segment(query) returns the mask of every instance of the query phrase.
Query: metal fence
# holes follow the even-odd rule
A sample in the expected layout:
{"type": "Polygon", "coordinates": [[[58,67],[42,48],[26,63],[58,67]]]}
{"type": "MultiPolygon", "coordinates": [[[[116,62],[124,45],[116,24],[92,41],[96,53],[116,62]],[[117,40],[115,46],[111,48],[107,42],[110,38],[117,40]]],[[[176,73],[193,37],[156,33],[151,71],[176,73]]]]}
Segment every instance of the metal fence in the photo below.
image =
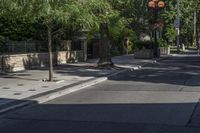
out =
{"type": "Polygon", "coordinates": [[[47,50],[47,42],[41,41],[8,41],[7,43],[6,41],[5,47],[4,49],[6,50],[1,52],[3,53],[15,54],[20,53],[26,53],[41,52],[46,52],[47,50]]]}

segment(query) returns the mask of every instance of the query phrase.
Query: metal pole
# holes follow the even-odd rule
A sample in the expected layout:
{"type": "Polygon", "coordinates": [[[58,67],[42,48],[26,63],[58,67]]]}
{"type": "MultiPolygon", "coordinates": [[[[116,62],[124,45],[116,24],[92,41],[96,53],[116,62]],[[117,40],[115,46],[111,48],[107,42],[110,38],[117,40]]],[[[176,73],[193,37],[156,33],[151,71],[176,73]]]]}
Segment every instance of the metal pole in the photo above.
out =
{"type": "Polygon", "coordinates": [[[197,29],[196,31],[197,28],[196,25],[197,27],[196,22],[197,24],[197,20],[196,16],[197,18],[196,14],[197,16],[196,10],[195,8],[194,15],[194,41],[193,39],[194,43],[193,41],[194,46],[197,46],[197,32],[196,34],[197,29]]]}
{"type": "Polygon", "coordinates": [[[154,49],[154,57],[157,58],[159,57],[158,52],[158,47],[157,34],[157,21],[156,23],[157,19],[157,9],[154,9],[154,19],[155,23],[154,21],[155,26],[154,33],[154,42],[155,42],[154,46],[155,44],[154,49]]]}
{"type": "MultiPolygon", "coordinates": [[[[179,54],[180,50],[180,26],[179,26],[176,28],[177,32],[177,40],[176,38],[177,42],[176,41],[177,44],[177,51],[179,54]]],[[[180,2],[181,1],[177,0],[177,20],[181,21],[180,20],[180,12],[179,5],[180,7],[180,2]]]]}

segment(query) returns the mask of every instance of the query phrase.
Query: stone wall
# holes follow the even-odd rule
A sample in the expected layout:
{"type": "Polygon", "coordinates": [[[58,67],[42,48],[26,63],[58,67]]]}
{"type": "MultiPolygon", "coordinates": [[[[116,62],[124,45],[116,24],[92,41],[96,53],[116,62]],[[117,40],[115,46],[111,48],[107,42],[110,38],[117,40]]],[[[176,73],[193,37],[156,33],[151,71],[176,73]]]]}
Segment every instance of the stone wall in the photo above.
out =
{"type": "Polygon", "coordinates": [[[83,51],[58,51],[56,57],[57,55],[57,64],[63,64],[75,62],[82,61],[84,60],[84,55],[83,51]]]}
{"type": "Polygon", "coordinates": [[[170,47],[160,47],[160,54],[163,55],[169,55],[170,53],[170,47]]]}
{"type": "Polygon", "coordinates": [[[138,50],[134,52],[134,56],[135,58],[144,59],[149,59],[153,58],[153,50],[149,49],[141,49],[143,50],[138,50]]]}
{"type": "MultiPolygon", "coordinates": [[[[31,53],[27,54],[23,54],[7,55],[1,55],[0,58],[0,65],[1,71],[10,72],[20,71],[33,68],[37,68],[44,67],[48,66],[48,53],[31,53]]],[[[65,64],[70,62],[74,62],[81,61],[84,59],[83,56],[83,51],[61,51],[53,53],[53,63],[54,65],[65,64]]]]}

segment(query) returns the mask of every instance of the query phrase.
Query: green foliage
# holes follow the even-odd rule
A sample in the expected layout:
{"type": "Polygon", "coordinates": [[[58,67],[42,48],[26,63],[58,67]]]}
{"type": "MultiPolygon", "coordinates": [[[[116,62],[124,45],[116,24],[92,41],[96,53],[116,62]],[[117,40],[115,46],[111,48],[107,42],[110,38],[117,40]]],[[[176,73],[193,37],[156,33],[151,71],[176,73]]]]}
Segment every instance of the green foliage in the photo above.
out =
{"type": "Polygon", "coordinates": [[[124,37],[132,37],[134,33],[131,29],[127,28],[128,24],[127,20],[125,18],[121,18],[121,17],[117,15],[110,20],[109,30],[110,38],[113,44],[117,44],[121,43],[122,40],[123,42],[124,37]]]}
{"type": "Polygon", "coordinates": [[[176,36],[176,30],[173,25],[169,25],[165,27],[166,29],[165,28],[164,38],[166,38],[168,40],[174,40],[175,42],[176,36]]]}
{"type": "Polygon", "coordinates": [[[137,41],[134,43],[136,48],[140,50],[144,48],[147,49],[152,49],[152,48],[154,44],[154,42],[152,41],[137,41]]]}
{"type": "Polygon", "coordinates": [[[161,13],[161,18],[164,22],[164,31],[163,38],[166,40],[171,40],[175,41],[176,37],[176,30],[173,24],[174,24],[174,19],[175,19],[177,14],[176,10],[175,6],[176,7],[174,2],[170,0],[166,1],[167,6],[166,6],[164,11],[162,15],[161,13]]]}
{"type": "Polygon", "coordinates": [[[159,47],[168,47],[170,45],[168,45],[167,41],[162,38],[160,38],[159,37],[158,42],[159,47]]]}
{"type": "Polygon", "coordinates": [[[128,53],[134,53],[135,47],[134,43],[131,41],[129,41],[128,44],[128,53]]]}
{"type": "MultiPolygon", "coordinates": [[[[51,27],[53,32],[54,38],[55,40],[64,39],[71,39],[73,36],[78,34],[81,30],[85,29],[89,30],[89,37],[92,38],[94,34],[98,32],[100,23],[107,23],[109,27],[109,33],[111,44],[117,46],[120,50],[122,47],[124,37],[128,37],[130,40],[130,42],[135,42],[139,37],[140,33],[147,29],[147,33],[151,31],[150,27],[148,23],[152,18],[152,14],[148,12],[147,5],[147,0],[31,0],[27,1],[23,0],[1,0],[0,7],[0,35],[12,40],[16,40],[39,39],[47,40],[47,32],[46,34],[47,27],[51,27]]],[[[197,15],[197,27],[200,32],[200,1],[192,0],[180,0],[181,32],[182,40],[191,40],[193,32],[193,14],[196,9],[197,15]]],[[[167,5],[163,13],[159,15],[159,20],[162,20],[164,22],[163,33],[163,40],[171,40],[175,41],[176,37],[176,32],[175,28],[173,24],[177,14],[176,4],[171,0],[165,0],[167,5]]]]}
{"type": "MultiPolygon", "coordinates": [[[[199,9],[200,3],[200,1],[193,0],[187,1],[189,0],[179,0],[180,2],[180,14],[181,24],[180,33],[183,38],[182,40],[187,41],[192,37],[193,31],[193,25],[194,21],[193,16],[195,10],[196,10],[198,15],[200,12],[200,7],[199,9]]],[[[176,39],[176,32],[175,28],[173,24],[175,19],[176,19],[178,11],[177,10],[177,2],[175,2],[171,0],[166,0],[167,5],[164,12],[161,17],[164,21],[165,23],[164,30],[164,34],[163,38],[167,40],[171,40],[171,38],[174,42],[176,39]]],[[[199,29],[200,27],[200,19],[197,15],[197,29],[199,29]]]]}
{"type": "MultiPolygon", "coordinates": [[[[34,38],[33,33],[41,31],[37,28],[36,24],[49,26],[54,29],[52,30],[65,29],[71,34],[70,32],[78,32],[82,29],[88,29],[93,30],[92,32],[98,31],[99,25],[101,23],[108,23],[110,28],[110,33],[113,43],[119,43],[120,39],[126,36],[131,36],[133,30],[129,28],[130,22],[132,21],[132,17],[123,15],[128,11],[124,11],[125,6],[129,7],[130,1],[116,0],[117,1],[107,0],[101,0],[103,1],[95,0],[75,0],[77,1],[71,0],[62,1],[58,0],[32,0],[28,1],[14,0],[3,0],[0,5],[1,9],[2,9],[0,13],[3,17],[9,24],[4,25],[4,29],[2,30],[2,34],[12,39],[17,40],[21,40],[29,38],[34,38]]],[[[2,21],[3,23],[6,21],[2,21]]],[[[61,32],[55,32],[60,33],[61,32]]]]}
{"type": "Polygon", "coordinates": [[[122,0],[118,3],[122,3],[121,6],[118,6],[118,9],[123,17],[127,18],[128,22],[129,22],[129,26],[128,28],[134,31],[138,39],[139,39],[140,34],[143,30],[144,28],[148,27],[147,21],[149,17],[149,15],[147,7],[147,0],[126,0],[124,1],[122,0]]]}
{"type": "Polygon", "coordinates": [[[0,34],[5,37],[9,37],[10,40],[18,40],[16,41],[27,40],[32,38],[36,35],[34,34],[38,34],[37,30],[34,26],[34,24],[28,21],[21,19],[15,19],[14,21],[6,18],[0,18],[0,21],[2,25],[0,29],[0,34]]]}
{"type": "Polygon", "coordinates": [[[0,36],[0,53],[5,51],[5,38],[2,36],[0,36]]]}

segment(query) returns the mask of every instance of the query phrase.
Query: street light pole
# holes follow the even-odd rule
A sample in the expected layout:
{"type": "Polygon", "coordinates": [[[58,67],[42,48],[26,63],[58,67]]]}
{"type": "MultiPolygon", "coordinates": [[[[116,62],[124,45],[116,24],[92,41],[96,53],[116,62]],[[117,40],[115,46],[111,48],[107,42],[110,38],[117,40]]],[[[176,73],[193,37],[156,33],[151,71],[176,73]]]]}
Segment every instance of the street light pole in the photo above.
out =
{"type": "Polygon", "coordinates": [[[179,5],[180,7],[180,2],[181,1],[177,0],[177,14],[176,21],[178,21],[178,26],[176,27],[177,33],[176,41],[177,45],[177,51],[179,54],[180,50],[180,10],[179,5]]]}
{"type": "Polygon", "coordinates": [[[194,41],[193,39],[194,43],[193,41],[195,47],[196,45],[197,47],[197,15],[196,10],[195,8],[194,15],[194,41]]]}
{"type": "MultiPolygon", "coordinates": [[[[155,45],[153,47],[154,52],[154,56],[155,58],[159,57],[158,52],[158,47],[157,34],[157,28],[155,25],[154,30],[154,39],[155,45]]],[[[157,9],[155,9],[154,12],[154,21],[156,22],[154,22],[156,25],[157,17],[157,9]]]]}
{"type": "Polygon", "coordinates": [[[153,53],[155,58],[158,58],[160,56],[158,52],[159,49],[158,48],[157,33],[157,19],[159,10],[163,9],[165,6],[165,2],[164,2],[161,0],[149,0],[148,5],[149,9],[153,11],[154,26],[153,30],[154,34],[154,40],[153,53]]]}

